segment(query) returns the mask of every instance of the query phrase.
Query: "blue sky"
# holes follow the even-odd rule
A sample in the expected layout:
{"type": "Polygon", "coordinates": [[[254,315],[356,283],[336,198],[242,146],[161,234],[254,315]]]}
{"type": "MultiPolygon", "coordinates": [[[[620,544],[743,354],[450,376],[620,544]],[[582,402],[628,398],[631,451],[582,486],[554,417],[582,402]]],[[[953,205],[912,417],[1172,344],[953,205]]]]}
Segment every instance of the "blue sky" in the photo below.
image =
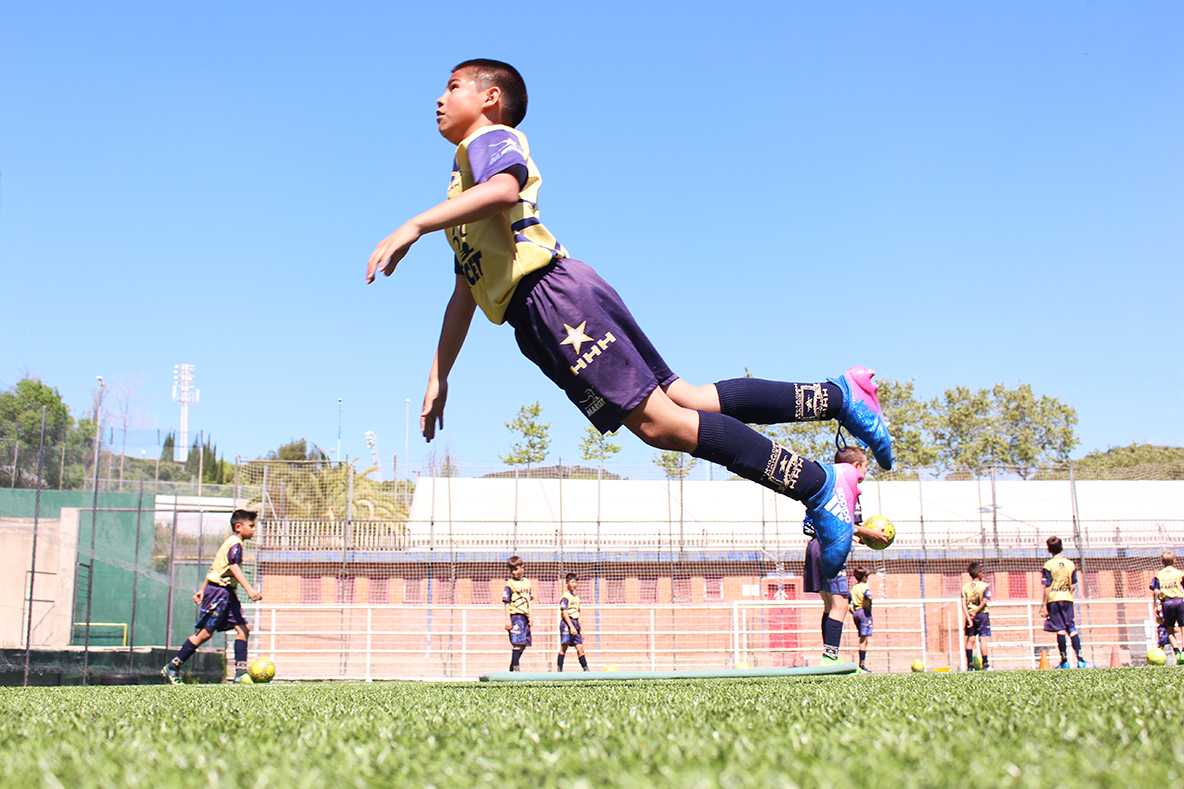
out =
{"type": "MultiPolygon", "coordinates": [[[[137,378],[144,435],[176,428],[180,412],[170,398],[174,363],[195,363],[201,402],[190,411],[191,429],[207,431],[226,455],[257,456],[297,436],[335,449],[341,397],[342,453],[368,456],[363,431],[374,430],[384,459],[403,450],[406,401],[411,400],[410,465],[418,466],[428,449],[414,428],[452,275],[450,253],[441,234],[422,239],[392,277],[364,286],[364,262],[379,239],[444,196],[453,150],[435,131],[434,104],[454,63],[474,56],[508,60],[524,74],[532,98],[523,129],[543,175],[541,216],[574,256],[592,264],[618,289],[672,367],[693,384],[742,375],[817,381],[861,362],[889,378],[914,379],[919,396],[934,397],[949,387],[1028,384],[1077,408],[1082,453],[1135,441],[1184,446],[1184,5],[1158,2],[554,3],[509,14],[498,4],[362,3],[40,3],[6,0],[0,32],[0,310],[8,339],[0,348],[0,384],[11,385],[28,372],[56,387],[79,415],[88,410],[96,374],[113,383],[137,378]]],[[[491,463],[511,448],[506,423],[522,404],[539,400],[552,427],[552,458],[576,459],[584,422],[578,411],[518,353],[508,326],[495,327],[478,315],[454,374],[438,452],[491,463]]],[[[620,460],[646,462],[654,452],[626,435],[620,460]]]]}

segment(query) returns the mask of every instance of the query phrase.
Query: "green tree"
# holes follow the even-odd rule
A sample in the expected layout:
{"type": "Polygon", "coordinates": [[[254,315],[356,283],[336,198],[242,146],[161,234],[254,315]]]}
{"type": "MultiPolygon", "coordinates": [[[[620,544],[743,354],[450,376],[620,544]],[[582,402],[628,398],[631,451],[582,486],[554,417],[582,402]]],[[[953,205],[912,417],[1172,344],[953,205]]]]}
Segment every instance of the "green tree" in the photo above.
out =
{"type": "Polygon", "coordinates": [[[62,487],[62,476],[81,478],[82,449],[93,445],[94,427],[88,419],[80,426],[76,426],[70,410],[62,400],[58,390],[32,377],[25,377],[7,391],[0,393],[0,471],[0,479],[5,479],[8,485],[22,487],[35,487],[37,483],[38,451],[41,446],[41,426],[43,405],[46,409],[45,441],[46,455],[42,465],[43,483],[50,487],[62,487]],[[67,449],[71,468],[64,472],[61,452],[67,449]]]}
{"type": "Polygon", "coordinates": [[[534,463],[540,463],[547,457],[549,450],[549,424],[540,424],[541,406],[537,400],[534,404],[521,406],[514,421],[504,423],[508,429],[522,436],[522,440],[514,444],[511,453],[499,458],[507,465],[525,465],[529,468],[534,463]]]}
{"type": "Polygon", "coordinates": [[[327,454],[315,444],[303,438],[294,439],[278,448],[267,453],[266,459],[299,463],[308,462],[323,462],[327,463],[329,459],[327,454]]]}
{"type": "Polygon", "coordinates": [[[175,449],[175,437],[174,433],[170,431],[165,438],[162,445],[162,450],[160,456],[161,461],[170,463],[174,461],[175,449]]]}
{"type": "MultiPolygon", "coordinates": [[[[929,404],[916,398],[913,380],[903,381],[885,379],[878,382],[878,398],[888,424],[893,443],[894,469],[893,474],[910,474],[911,470],[933,466],[938,462],[939,453],[932,434],[933,416],[929,404]]],[[[876,467],[873,459],[869,467],[876,467]]],[[[875,473],[884,473],[877,469],[875,473]]]]}
{"type": "Polygon", "coordinates": [[[1129,479],[1174,480],[1184,479],[1184,448],[1133,443],[1128,446],[1110,448],[1104,451],[1094,451],[1074,463],[1077,479],[1129,479]]]}
{"type": "Polygon", "coordinates": [[[676,451],[662,451],[654,455],[653,462],[663,470],[667,479],[676,480],[683,480],[697,464],[699,459],[685,453],[676,451]]]}
{"type": "Polygon", "coordinates": [[[602,462],[611,457],[621,450],[621,445],[610,443],[608,439],[617,435],[619,431],[612,431],[604,435],[589,423],[584,425],[585,434],[580,443],[581,458],[585,460],[602,462]]]}

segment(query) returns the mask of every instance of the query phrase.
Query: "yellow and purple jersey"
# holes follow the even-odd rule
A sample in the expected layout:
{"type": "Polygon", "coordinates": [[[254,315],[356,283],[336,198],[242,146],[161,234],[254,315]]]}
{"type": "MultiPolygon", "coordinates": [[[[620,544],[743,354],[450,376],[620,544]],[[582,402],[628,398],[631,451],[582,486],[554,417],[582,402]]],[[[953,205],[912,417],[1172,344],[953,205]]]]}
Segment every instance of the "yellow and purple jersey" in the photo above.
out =
{"type": "Polygon", "coordinates": [[[869,602],[872,598],[869,585],[865,581],[857,584],[850,589],[851,601],[851,605],[854,610],[860,610],[865,608],[865,601],[869,602]]]}
{"type": "Polygon", "coordinates": [[[509,613],[523,615],[529,617],[533,597],[529,579],[511,579],[507,580],[503,593],[502,602],[509,606],[509,613]]]}
{"type": "Polygon", "coordinates": [[[207,583],[232,589],[237,588],[238,583],[231,572],[231,567],[237,565],[241,567],[243,559],[243,550],[244,544],[242,538],[236,534],[233,534],[225,540],[216,553],[206,578],[207,583]]]}
{"type": "Polygon", "coordinates": [[[559,607],[561,611],[566,611],[569,618],[574,621],[578,621],[580,614],[580,598],[575,594],[566,590],[560,599],[559,607]]]}
{"type": "Polygon", "coordinates": [[[1047,561],[1042,569],[1042,584],[1049,589],[1047,600],[1051,602],[1073,601],[1077,581],[1077,570],[1073,562],[1059,555],[1047,561]]]}
{"type": "Polygon", "coordinates": [[[979,613],[987,613],[989,609],[989,602],[992,597],[989,584],[984,581],[972,580],[962,587],[962,597],[965,610],[968,618],[972,618],[979,613]],[[976,612],[981,604],[982,610],[976,612]]]}
{"type": "Polygon", "coordinates": [[[457,147],[448,194],[450,199],[500,173],[507,172],[516,176],[520,187],[518,203],[511,209],[489,218],[446,229],[446,234],[455,254],[455,270],[466,277],[476,301],[489,320],[497,324],[503,323],[515,288],[524,276],[545,266],[557,259],[567,257],[566,250],[539,220],[538,199],[541,175],[529,155],[529,146],[524,134],[508,126],[492,125],[480,129],[462,141],[457,147]]]}
{"type": "Polygon", "coordinates": [[[1167,566],[1160,570],[1154,577],[1150,585],[1150,589],[1158,592],[1157,599],[1161,600],[1180,598],[1184,597],[1184,573],[1173,566],[1167,566]]]}

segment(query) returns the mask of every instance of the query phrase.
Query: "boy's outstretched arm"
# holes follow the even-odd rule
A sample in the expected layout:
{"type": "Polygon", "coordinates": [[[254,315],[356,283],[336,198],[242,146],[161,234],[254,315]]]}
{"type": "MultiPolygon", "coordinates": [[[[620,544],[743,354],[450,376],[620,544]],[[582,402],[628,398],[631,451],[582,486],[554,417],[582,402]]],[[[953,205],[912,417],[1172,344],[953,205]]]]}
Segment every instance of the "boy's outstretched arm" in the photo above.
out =
{"type": "Polygon", "coordinates": [[[427,233],[488,218],[512,208],[518,203],[520,186],[517,177],[509,172],[502,172],[491,177],[488,181],[476,185],[412,218],[378,244],[368,261],[366,279],[368,284],[374,281],[379,267],[387,277],[392,274],[398,263],[417,240],[427,233]]]}
{"type": "Polygon", "coordinates": [[[453,294],[446,309],[437,349],[432,365],[421,414],[421,432],[429,443],[434,437],[437,424],[443,429],[443,415],[447,394],[447,378],[466,338],[476,308],[476,304],[465,275],[457,275],[453,294]]]}

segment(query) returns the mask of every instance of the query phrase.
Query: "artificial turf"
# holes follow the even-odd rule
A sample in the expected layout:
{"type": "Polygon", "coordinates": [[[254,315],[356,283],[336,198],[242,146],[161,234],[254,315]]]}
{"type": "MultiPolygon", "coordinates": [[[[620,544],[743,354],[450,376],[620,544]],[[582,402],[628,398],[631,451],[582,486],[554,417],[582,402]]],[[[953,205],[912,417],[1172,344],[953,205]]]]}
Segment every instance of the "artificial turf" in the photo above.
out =
{"type": "Polygon", "coordinates": [[[278,684],[267,686],[181,686],[0,689],[0,755],[5,786],[85,787],[347,787],[351,786],[494,787],[816,787],[1157,787],[1184,786],[1184,735],[1179,716],[1184,670],[1143,668],[798,678],[628,682],[555,685],[470,683],[278,684]]]}

